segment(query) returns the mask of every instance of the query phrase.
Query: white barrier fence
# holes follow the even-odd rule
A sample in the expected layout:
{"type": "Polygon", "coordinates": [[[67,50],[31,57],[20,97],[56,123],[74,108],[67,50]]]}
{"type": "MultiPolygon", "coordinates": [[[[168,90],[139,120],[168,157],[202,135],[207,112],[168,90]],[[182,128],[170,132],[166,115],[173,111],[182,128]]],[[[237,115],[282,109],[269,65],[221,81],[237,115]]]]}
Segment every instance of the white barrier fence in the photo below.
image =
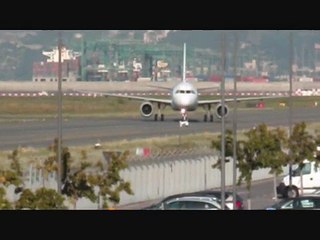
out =
{"type": "MultiPolygon", "coordinates": [[[[216,163],[218,158],[217,156],[207,155],[209,156],[202,156],[198,158],[177,160],[166,162],[153,163],[133,166],[130,167],[121,172],[121,175],[124,180],[130,181],[134,195],[129,195],[125,193],[120,193],[120,203],[121,205],[143,201],[158,199],[171,195],[185,192],[198,191],[213,188],[217,188],[221,186],[221,175],[220,170],[216,168],[212,168],[212,165],[216,163]]],[[[252,181],[253,181],[271,178],[274,177],[269,173],[270,169],[261,169],[253,172],[252,181]]],[[[225,173],[225,184],[228,186],[232,185],[233,176],[232,161],[225,163],[226,168],[225,173]]],[[[237,179],[239,175],[239,171],[237,171],[237,179]]],[[[284,173],[286,173],[286,169],[284,169],[284,173]]]]}
{"type": "Polygon", "coordinates": [[[32,189],[30,190],[34,191],[39,188],[43,187],[51,189],[56,189],[58,188],[56,178],[56,172],[50,172],[45,174],[43,170],[43,169],[36,168],[31,164],[29,167],[25,182],[24,181],[25,187],[25,188],[32,189]]]}
{"type": "MultiPolygon", "coordinates": [[[[122,205],[144,201],[159,199],[174,194],[186,192],[197,191],[214,188],[219,188],[221,185],[221,174],[219,169],[211,167],[217,162],[218,156],[209,155],[188,159],[181,159],[166,161],[134,162],[127,169],[123,170],[120,174],[123,179],[130,182],[134,195],[129,195],[123,192],[120,195],[120,205],[122,205]]],[[[42,187],[57,189],[56,175],[54,172],[44,176],[42,169],[35,168],[31,165],[25,182],[25,186],[33,190],[42,187]]],[[[268,173],[270,169],[261,169],[253,172],[252,181],[272,178],[272,175],[268,173]]],[[[98,209],[98,203],[92,203],[87,199],[79,199],[76,205],[78,209],[98,209]]],[[[226,168],[225,173],[225,180],[226,186],[232,185],[233,174],[232,161],[225,163],[226,168]]],[[[237,171],[237,179],[239,175],[239,171],[237,171]]]]}

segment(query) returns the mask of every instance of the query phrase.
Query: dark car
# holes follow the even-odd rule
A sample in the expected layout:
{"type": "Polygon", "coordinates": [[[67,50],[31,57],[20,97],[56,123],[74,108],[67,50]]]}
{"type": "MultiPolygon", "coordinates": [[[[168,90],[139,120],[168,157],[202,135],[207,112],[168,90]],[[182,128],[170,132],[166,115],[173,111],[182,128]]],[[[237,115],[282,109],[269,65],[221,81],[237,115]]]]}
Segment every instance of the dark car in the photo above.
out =
{"type": "Polygon", "coordinates": [[[307,195],[303,196],[292,198],[283,199],[269,207],[266,208],[266,210],[303,210],[320,209],[320,196],[305,196],[307,195]]]}
{"type": "MultiPolygon", "coordinates": [[[[215,190],[203,190],[205,191],[192,192],[188,193],[184,193],[172,195],[165,198],[161,201],[157,203],[144,208],[142,209],[147,210],[156,210],[161,209],[162,206],[169,201],[177,198],[186,197],[199,196],[206,197],[210,197],[218,201],[219,202],[221,202],[221,191],[215,190]]],[[[231,191],[226,191],[225,194],[225,202],[226,206],[230,209],[233,209],[233,192],[231,191]]],[[[236,210],[240,210],[244,209],[243,200],[240,196],[236,194],[236,210]]]]}

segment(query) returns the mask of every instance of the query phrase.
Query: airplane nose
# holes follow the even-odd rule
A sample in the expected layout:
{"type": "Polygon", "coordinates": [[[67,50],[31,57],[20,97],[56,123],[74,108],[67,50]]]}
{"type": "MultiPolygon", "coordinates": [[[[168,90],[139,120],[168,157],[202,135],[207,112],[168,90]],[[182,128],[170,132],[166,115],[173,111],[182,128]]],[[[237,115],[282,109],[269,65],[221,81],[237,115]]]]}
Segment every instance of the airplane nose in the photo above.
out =
{"type": "Polygon", "coordinates": [[[187,107],[194,104],[195,100],[192,98],[180,98],[179,100],[178,98],[178,103],[180,107],[187,107]]]}

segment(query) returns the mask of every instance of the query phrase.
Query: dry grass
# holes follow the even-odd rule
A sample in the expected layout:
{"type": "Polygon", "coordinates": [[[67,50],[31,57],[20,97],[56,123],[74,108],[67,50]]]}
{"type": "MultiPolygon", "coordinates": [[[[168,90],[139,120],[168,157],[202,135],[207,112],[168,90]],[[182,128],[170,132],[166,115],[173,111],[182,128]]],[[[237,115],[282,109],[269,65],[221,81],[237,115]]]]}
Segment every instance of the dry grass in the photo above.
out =
{"type": "MultiPolygon", "coordinates": [[[[76,97],[64,96],[62,102],[62,108],[63,114],[75,116],[91,115],[99,115],[110,116],[121,115],[136,114],[141,101],[137,101],[122,99],[111,97],[76,97]]],[[[0,112],[2,117],[11,118],[9,117],[30,116],[38,117],[49,116],[54,116],[57,112],[57,97],[50,97],[42,96],[40,97],[1,97],[0,106],[0,112]]],[[[315,101],[318,101],[318,97],[294,97],[294,107],[307,107],[314,106],[315,101]]],[[[269,99],[264,101],[267,108],[278,108],[283,102],[287,106],[288,99],[269,99]]],[[[239,103],[238,108],[243,108],[254,107],[257,101],[251,101],[253,102],[239,103]]],[[[218,97],[201,96],[201,99],[218,99],[218,97]]],[[[173,111],[169,108],[165,108],[165,113],[169,113],[173,111]]],[[[233,103],[229,103],[230,107],[232,107],[233,103]]]]}

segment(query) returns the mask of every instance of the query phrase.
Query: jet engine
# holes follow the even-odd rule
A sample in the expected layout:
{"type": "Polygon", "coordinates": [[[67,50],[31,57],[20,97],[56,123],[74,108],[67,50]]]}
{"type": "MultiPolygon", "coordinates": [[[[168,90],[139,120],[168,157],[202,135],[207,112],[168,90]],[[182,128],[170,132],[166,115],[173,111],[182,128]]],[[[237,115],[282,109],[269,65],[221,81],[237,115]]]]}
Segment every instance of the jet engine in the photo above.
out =
{"type": "MultiPolygon", "coordinates": [[[[218,118],[222,118],[222,111],[223,109],[221,104],[219,104],[216,106],[216,110],[215,111],[218,118]]],[[[229,113],[229,109],[227,105],[225,103],[224,112],[224,116],[227,117],[229,113]]]]}
{"type": "Polygon", "coordinates": [[[152,103],[148,102],[143,102],[140,106],[140,113],[142,117],[148,118],[152,116],[153,112],[153,107],[152,103]]]}

